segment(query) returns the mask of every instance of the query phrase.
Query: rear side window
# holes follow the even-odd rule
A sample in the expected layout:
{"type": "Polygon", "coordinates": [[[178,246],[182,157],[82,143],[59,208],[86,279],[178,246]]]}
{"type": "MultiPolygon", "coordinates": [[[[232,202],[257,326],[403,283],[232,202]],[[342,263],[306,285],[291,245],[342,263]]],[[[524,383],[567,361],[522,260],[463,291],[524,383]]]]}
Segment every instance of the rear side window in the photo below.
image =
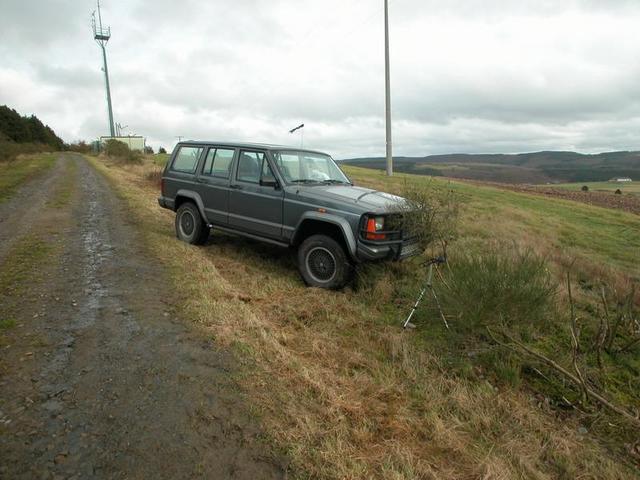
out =
{"type": "Polygon", "coordinates": [[[202,152],[203,148],[201,147],[181,146],[172,164],[172,170],[181,172],[194,173],[197,165],[198,160],[202,152]]]}
{"type": "Polygon", "coordinates": [[[229,178],[230,167],[234,156],[234,150],[230,149],[220,149],[211,148],[208,153],[205,162],[203,170],[203,174],[223,178],[229,178]]]}
{"type": "Polygon", "coordinates": [[[260,182],[261,171],[263,167],[263,163],[265,160],[265,154],[260,152],[253,152],[241,151],[238,164],[237,177],[238,180],[246,182],[256,183],[256,184],[260,182]]]}

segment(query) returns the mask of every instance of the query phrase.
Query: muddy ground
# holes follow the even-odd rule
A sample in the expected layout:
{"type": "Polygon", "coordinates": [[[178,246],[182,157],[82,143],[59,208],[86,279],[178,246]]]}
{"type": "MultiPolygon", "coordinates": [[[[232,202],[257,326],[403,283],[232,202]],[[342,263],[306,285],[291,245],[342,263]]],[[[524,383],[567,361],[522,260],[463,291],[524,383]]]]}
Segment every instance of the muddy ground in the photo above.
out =
{"type": "Polygon", "coordinates": [[[248,403],[233,381],[234,357],[220,349],[179,315],[179,295],[165,271],[148,256],[130,215],[106,182],[80,155],[62,154],[51,171],[25,185],[13,198],[0,206],[0,266],[5,288],[0,291],[0,318],[11,321],[0,332],[0,478],[127,478],[131,479],[230,478],[259,479],[286,478],[286,458],[276,454],[263,439],[256,419],[249,414],[248,403]],[[17,252],[26,255],[24,245],[43,245],[47,253],[34,266],[7,284],[7,272],[29,262],[28,255],[15,266],[17,252]]]}

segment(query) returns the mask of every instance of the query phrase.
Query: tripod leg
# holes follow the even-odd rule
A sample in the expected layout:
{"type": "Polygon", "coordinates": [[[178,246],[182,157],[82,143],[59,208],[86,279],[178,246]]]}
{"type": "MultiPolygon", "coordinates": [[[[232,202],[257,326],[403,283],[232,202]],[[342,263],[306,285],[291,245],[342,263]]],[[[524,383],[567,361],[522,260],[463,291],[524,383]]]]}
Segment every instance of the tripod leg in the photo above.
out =
{"type": "Polygon", "coordinates": [[[409,325],[410,321],[414,314],[416,310],[426,291],[427,287],[426,287],[422,289],[422,290],[410,313],[406,319],[403,325],[403,328],[407,328],[408,324],[409,325]]]}
{"type": "Polygon", "coordinates": [[[438,298],[434,288],[431,285],[431,292],[435,300],[438,309],[445,326],[449,331],[449,325],[443,312],[438,298]]]}
{"type": "Polygon", "coordinates": [[[432,262],[429,267],[426,283],[420,294],[409,315],[403,325],[404,330],[409,326],[415,329],[415,326],[409,322],[413,316],[427,289],[432,289],[433,265],[432,262]]]}

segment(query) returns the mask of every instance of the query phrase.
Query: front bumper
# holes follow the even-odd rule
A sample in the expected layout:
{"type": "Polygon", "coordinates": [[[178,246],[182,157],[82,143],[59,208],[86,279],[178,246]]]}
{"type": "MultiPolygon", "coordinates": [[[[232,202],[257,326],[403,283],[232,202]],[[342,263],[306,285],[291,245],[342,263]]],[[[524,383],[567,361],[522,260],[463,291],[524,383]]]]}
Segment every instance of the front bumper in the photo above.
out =
{"type": "Polygon", "coordinates": [[[359,260],[364,261],[391,260],[395,261],[400,260],[419,254],[420,252],[419,244],[416,239],[409,238],[401,241],[389,242],[376,242],[359,239],[357,243],[357,256],[359,260]]]}

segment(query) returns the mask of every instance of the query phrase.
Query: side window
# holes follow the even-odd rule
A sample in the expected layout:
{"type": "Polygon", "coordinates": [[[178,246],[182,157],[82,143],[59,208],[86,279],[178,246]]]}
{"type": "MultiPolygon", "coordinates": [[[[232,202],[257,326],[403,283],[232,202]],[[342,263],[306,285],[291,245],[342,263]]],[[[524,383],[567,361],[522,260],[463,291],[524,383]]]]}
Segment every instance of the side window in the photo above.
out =
{"type": "Polygon", "coordinates": [[[228,149],[216,149],[215,159],[213,163],[213,168],[212,172],[213,176],[218,177],[225,178],[229,178],[229,174],[231,165],[234,155],[234,150],[228,149]]]}
{"type": "Polygon", "coordinates": [[[175,171],[190,173],[194,173],[199,158],[203,149],[202,147],[198,147],[182,146],[178,152],[173,162],[171,169],[175,171]]]}
{"type": "Polygon", "coordinates": [[[211,148],[208,152],[203,169],[203,174],[223,178],[229,178],[230,169],[234,154],[234,150],[230,149],[221,149],[211,148]]]}
{"type": "Polygon", "coordinates": [[[215,148],[211,148],[208,152],[205,161],[202,173],[205,175],[211,175],[212,173],[213,161],[216,153],[216,149],[215,148]]]}
{"type": "Polygon", "coordinates": [[[263,163],[265,159],[265,154],[260,152],[253,152],[241,151],[239,157],[237,175],[237,179],[244,182],[259,183],[263,163]]]}

